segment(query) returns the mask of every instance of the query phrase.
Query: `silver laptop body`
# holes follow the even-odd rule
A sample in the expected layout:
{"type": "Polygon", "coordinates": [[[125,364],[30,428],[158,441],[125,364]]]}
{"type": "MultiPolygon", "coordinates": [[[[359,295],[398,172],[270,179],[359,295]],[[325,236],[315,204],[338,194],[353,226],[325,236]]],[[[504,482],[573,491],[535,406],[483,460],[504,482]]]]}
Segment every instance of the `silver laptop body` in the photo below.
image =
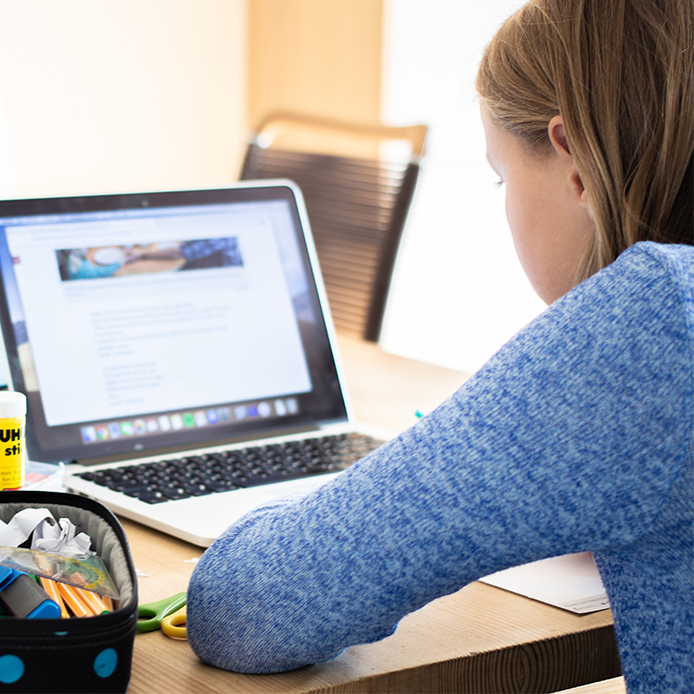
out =
{"type": "Polygon", "coordinates": [[[215,189],[0,201],[0,318],[14,388],[28,395],[27,447],[30,460],[66,463],[65,487],[99,500],[119,514],[201,546],[208,546],[225,528],[249,510],[280,495],[290,494],[330,480],[345,464],[313,465],[310,452],[338,441],[365,453],[377,444],[356,434],[360,432],[382,440],[388,433],[355,426],[336,351],[334,333],[302,197],[293,182],[280,180],[244,183],[215,189]],[[217,482],[180,482],[177,490],[153,493],[142,475],[170,469],[162,462],[172,459],[183,476],[191,469],[215,469],[217,482]],[[230,464],[249,452],[257,467],[245,462],[230,484],[230,464]],[[276,451],[293,450],[295,471],[286,472],[276,451]]]}

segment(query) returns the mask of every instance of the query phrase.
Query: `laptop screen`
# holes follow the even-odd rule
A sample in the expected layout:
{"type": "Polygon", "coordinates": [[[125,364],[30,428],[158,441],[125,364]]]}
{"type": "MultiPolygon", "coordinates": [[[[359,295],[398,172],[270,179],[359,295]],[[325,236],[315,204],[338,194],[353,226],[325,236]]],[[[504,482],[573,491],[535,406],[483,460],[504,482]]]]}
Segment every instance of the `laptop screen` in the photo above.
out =
{"type": "Polygon", "coordinates": [[[0,201],[0,266],[2,273],[2,326],[15,388],[27,394],[29,412],[27,438],[29,458],[37,460],[78,460],[245,438],[270,432],[306,428],[318,422],[345,420],[346,411],[296,202],[290,185],[261,185],[212,190],[10,201],[0,201]]]}

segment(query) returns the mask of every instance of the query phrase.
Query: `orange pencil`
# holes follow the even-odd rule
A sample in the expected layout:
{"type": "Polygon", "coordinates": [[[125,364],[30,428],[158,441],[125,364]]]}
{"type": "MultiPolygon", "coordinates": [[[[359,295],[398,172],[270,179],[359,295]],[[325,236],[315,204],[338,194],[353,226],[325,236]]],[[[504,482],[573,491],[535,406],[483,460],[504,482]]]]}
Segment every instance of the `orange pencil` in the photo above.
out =
{"type": "Polygon", "coordinates": [[[73,572],[70,576],[72,583],[76,583],[80,585],[86,585],[88,581],[86,577],[80,572],[73,572]]]}
{"type": "Polygon", "coordinates": [[[82,617],[93,616],[93,612],[83,602],[77,593],[76,588],[64,583],[58,583],[58,589],[64,601],[72,612],[77,617],[82,617]]]}
{"type": "Polygon", "coordinates": [[[85,604],[91,611],[94,616],[111,611],[99,595],[93,592],[73,586],[74,589],[85,604]]]}
{"type": "Polygon", "coordinates": [[[40,578],[40,582],[44,590],[53,601],[57,603],[60,609],[61,618],[69,618],[69,614],[66,608],[63,600],[59,592],[57,583],[45,577],[41,576],[40,578]]]}
{"type": "Polygon", "coordinates": [[[114,610],[114,606],[112,598],[108,597],[110,596],[101,596],[101,598],[104,602],[106,605],[108,610],[112,612],[114,610]]]}

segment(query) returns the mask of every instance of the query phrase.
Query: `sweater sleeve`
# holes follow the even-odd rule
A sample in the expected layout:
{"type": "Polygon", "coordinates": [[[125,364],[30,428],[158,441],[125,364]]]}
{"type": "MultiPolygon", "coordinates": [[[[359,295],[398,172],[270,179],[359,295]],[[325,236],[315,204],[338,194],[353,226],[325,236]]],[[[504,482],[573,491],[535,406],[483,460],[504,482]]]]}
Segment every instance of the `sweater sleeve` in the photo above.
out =
{"type": "Polygon", "coordinates": [[[659,516],[692,448],[692,353],[682,298],[666,266],[640,244],[554,304],[501,349],[473,378],[427,417],[331,481],[304,495],[256,509],[226,531],[204,554],[191,579],[188,598],[188,633],[191,646],[204,662],[239,672],[270,673],[332,659],[350,645],[375,641],[391,634],[406,614],[485,575],[512,566],[560,554],[622,546],[635,542],[659,516]]]}

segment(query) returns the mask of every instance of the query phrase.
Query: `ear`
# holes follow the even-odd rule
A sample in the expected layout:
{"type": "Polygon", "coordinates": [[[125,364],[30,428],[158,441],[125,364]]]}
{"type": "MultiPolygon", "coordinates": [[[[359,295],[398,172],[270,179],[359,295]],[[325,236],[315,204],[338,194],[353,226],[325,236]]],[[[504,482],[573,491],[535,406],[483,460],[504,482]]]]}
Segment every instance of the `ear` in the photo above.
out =
{"type": "Polygon", "coordinates": [[[576,198],[580,205],[586,209],[592,220],[593,218],[591,207],[588,199],[588,195],[576,166],[574,159],[569,146],[564,127],[562,115],[556,115],[550,121],[548,125],[548,136],[556,154],[559,158],[567,167],[567,182],[570,189],[576,198]]]}

